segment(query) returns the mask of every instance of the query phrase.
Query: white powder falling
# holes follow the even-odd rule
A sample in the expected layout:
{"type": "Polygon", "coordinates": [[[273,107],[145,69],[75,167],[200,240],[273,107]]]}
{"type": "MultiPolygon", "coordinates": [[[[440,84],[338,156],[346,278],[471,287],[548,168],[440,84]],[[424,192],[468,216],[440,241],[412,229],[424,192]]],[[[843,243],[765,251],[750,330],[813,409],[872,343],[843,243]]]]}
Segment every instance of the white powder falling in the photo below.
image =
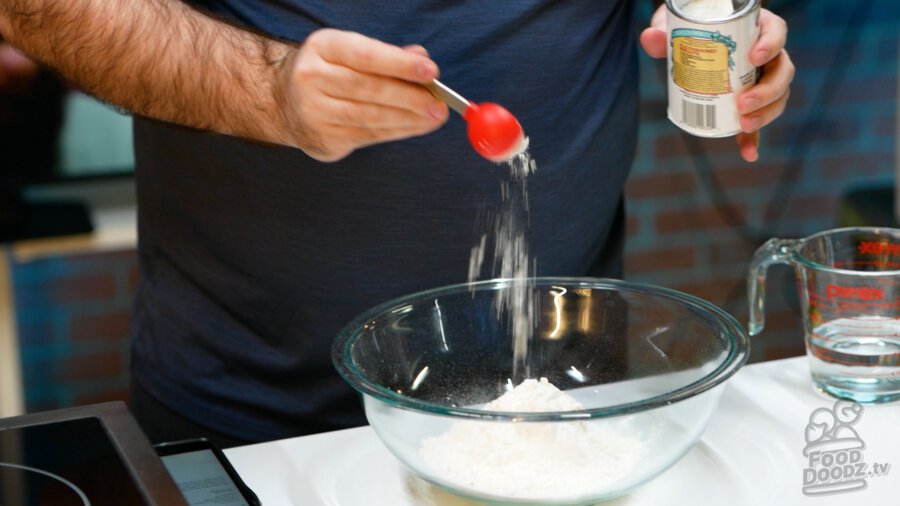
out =
{"type": "Polygon", "coordinates": [[[689,0],[681,5],[678,10],[689,17],[702,20],[723,18],[728,16],[734,12],[734,8],[731,0],[689,0]]]}
{"type": "MultiPolygon", "coordinates": [[[[562,422],[520,422],[458,421],[444,434],[423,440],[420,454],[433,473],[459,490],[508,498],[535,500],[559,500],[589,496],[597,491],[608,487],[629,474],[640,458],[642,445],[638,438],[624,435],[599,424],[587,420],[562,422]]],[[[521,412],[571,411],[585,409],[578,401],[542,378],[526,380],[500,397],[484,406],[486,410],[521,412]]]]}
{"type": "Polygon", "coordinates": [[[528,377],[527,344],[535,325],[533,277],[536,272],[536,263],[529,256],[527,234],[530,216],[527,185],[527,177],[536,171],[536,165],[527,149],[504,162],[509,168],[509,179],[500,184],[501,205],[496,215],[492,217],[488,230],[481,235],[477,244],[471,249],[468,277],[469,282],[476,280],[482,268],[488,236],[494,239],[494,261],[491,277],[512,279],[508,288],[497,291],[494,307],[498,319],[505,318],[513,340],[513,362],[512,380],[516,383],[528,377]]]}

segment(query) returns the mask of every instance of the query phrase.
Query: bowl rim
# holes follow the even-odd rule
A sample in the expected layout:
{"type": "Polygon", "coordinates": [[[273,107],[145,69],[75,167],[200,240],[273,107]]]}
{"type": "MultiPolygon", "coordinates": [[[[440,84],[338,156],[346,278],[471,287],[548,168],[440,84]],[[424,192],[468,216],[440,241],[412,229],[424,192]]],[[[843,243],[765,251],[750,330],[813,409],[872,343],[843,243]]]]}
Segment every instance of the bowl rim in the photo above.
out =
{"type": "Polygon", "coordinates": [[[343,327],[332,344],[332,363],[345,381],[357,391],[397,408],[405,410],[455,418],[528,422],[546,422],[580,420],[613,417],[656,409],[696,396],[721,384],[738,371],[748,360],[750,343],[748,335],[734,317],[714,304],[684,292],[650,284],[596,277],[531,277],[527,278],[499,278],[466,283],[460,283],[416,292],[389,300],[373,307],[360,314],[343,327]],[[526,412],[494,411],[465,407],[449,406],[409,397],[382,386],[366,377],[350,360],[351,346],[360,329],[377,316],[409,305],[411,301],[459,292],[463,290],[495,290],[524,279],[539,286],[563,284],[577,288],[615,289],[621,291],[650,293],[679,301],[693,307],[707,312],[720,321],[730,337],[727,355],[713,370],[697,380],[674,390],[637,401],[589,409],[560,412],[526,412]]]}

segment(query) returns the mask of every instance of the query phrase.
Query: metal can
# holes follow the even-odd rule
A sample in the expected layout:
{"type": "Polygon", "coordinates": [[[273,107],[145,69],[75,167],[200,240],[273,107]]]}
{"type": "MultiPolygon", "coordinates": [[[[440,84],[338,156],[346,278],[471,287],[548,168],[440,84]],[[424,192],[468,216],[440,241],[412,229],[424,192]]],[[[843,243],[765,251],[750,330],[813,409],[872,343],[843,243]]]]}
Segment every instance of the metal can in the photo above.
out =
{"type": "Polygon", "coordinates": [[[734,8],[729,15],[700,15],[695,8],[714,0],[666,0],[668,37],[668,117],[676,125],[690,134],[703,137],[724,137],[734,135],[741,131],[737,100],[741,92],[755,84],[759,76],[759,70],[750,63],[749,52],[759,35],[758,20],[761,0],[723,0],[734,8]]]}

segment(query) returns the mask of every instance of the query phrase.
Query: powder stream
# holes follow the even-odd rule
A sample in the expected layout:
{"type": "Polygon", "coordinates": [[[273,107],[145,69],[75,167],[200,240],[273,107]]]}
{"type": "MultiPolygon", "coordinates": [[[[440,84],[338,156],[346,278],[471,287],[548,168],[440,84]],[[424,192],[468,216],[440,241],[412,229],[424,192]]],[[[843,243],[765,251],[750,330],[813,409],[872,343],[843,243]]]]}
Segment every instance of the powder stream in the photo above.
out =
{"type": "Polygon", "coordinates": [[[493,218],[489,231],[482,234],[478,242],[472,249],[468,277],[469,282],[475,281],[480,273],[489,236],[494,239],[494,258],[492,276],[511,280],[509,287],[497,291],[494,307],[498,319],[506,318],[513,340],[513,367],[511,383],[516,384],[531,376],[528,364],[527,344],[535,325],[535,307],[533,278],[536,272],[536,261],[530,260],[526,233],[529,225],[530,215],[527,186],[527,177],[536,171],[536,164],[527,149],[506,162],[510,170],[510,178],[501,184],[501,206],[498,213],[493,218]]]}

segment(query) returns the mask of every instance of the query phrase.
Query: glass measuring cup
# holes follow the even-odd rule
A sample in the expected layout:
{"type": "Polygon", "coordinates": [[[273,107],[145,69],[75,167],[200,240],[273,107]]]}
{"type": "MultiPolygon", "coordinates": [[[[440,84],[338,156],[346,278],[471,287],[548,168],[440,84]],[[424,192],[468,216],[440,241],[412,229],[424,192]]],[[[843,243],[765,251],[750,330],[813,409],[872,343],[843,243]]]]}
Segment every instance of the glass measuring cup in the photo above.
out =
{"type": "Polygon", "coordinates": [[[875,227],[857,227],[824,231],[802,239],[770,239],[756,251],[748,273],[748,290],[750,307],[749,332],[751,336],[760,333],[764,326],[765,286],[767,269],[771,265],[781,263],[791,265],[795,271],[803,318],[806,348],[813,380],[818,388],[836,397],[849,398],[858,402],[879,403],[900,399],[900,278],[900,230],[875,227]]]}

